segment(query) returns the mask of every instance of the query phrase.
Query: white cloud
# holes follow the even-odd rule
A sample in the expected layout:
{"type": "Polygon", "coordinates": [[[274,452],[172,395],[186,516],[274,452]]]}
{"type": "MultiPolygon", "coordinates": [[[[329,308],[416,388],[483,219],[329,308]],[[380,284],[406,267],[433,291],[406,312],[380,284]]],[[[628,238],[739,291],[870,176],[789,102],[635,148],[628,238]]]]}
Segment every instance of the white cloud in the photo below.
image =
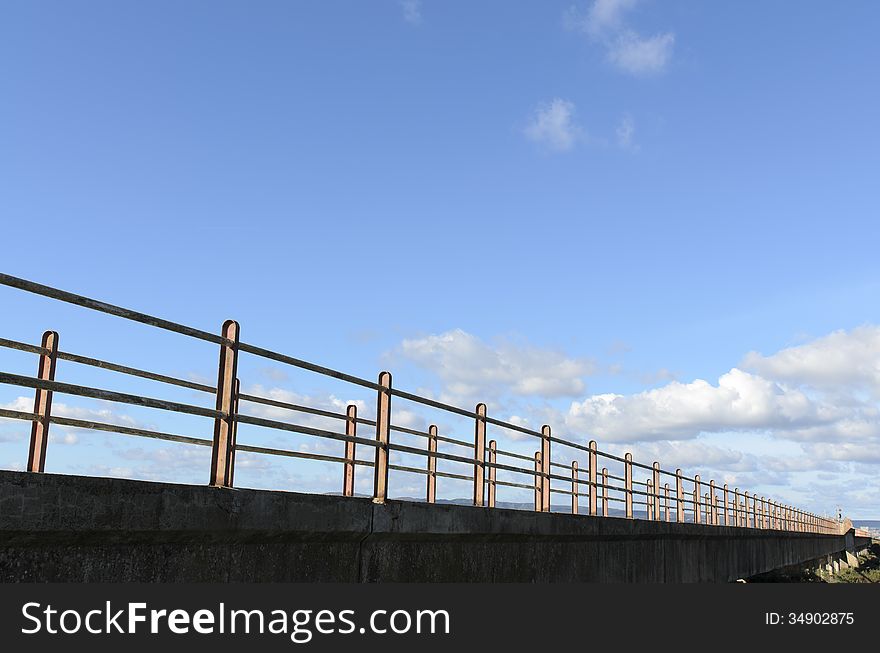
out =
{"type": "Polygon", "coordinates": [[[690,383],[672,382],[662,387],[631,395],[607,394],[595,395],[571,404],[565,421],[571,430],[587,432],[609,441],[639,441],[661,439],[686,439],[698,437],[699,433],[738,430],[792,429],[831,423],[843,416],[834,407],[815,401],[799,390],[778,384],[734,367],[719,378],[717,385],[698,379],[690,383]]]}
{"type": "Polygon", "coordinates": [[[583,137],[583,131],[573,120],[575,106],[572,102],[555,97],[551,102],[539,105],[535,111],[530,122],[524,130],[526,137],[555,151],[566,151],[572,149],[577,142],[583,137]]]}
{"type": "MultiPolygon", "coordinates": [[[[313,408],[344,415],[349,404],[356,404],[359,417],[367,417],[367,404],[361,400],[342,400],[332,394],[313,396],[301,394],[279,387],[265,387],[259,384],[244,387],[243,394],[264,398],[284,403],[313,408]]],[[[293,421],[297,423],[326,429],[329,423],[337,425],[341,422],[334,418],[321,417],[308,413],[243,400],[243,413],[280,421],[293,421]],[[296,419],[291,418],[296,415],[296,419]]]]}
{"type": "Polygon", "coordinates": [[[403,16],[405,21],[413,25],[418,25],[422,23],[421,4],[422,6],[421,0],[400,0],[399,3],[403,12],[403,16]]]}
{"type": "Polygon", "coordinates": [[[880,463],[880,442],[868,443],[838,442],[834,443],[821,443],[808,445],[807,450],[816,461],[837,461],[871,463],[875,464],[880,463]]]}
{"type": "Polygon", "coordinates": [[[651,37],[642,37],[632,30],[628,30],[618,35],[607,51],[608,60],[623,71],[636,75],[655,74],[663,71],[671,58],[675,40],[674,34],[670,32],[655,35],[651,37]]]}
{"type": "Polygon", "coordinates": [[[619,123],[616,129],[616,137],[618,146],[624,149],[634,149],[635,147],[634,139],[635,131],[635,122],[631,115],[625,115],[619,123]]]}
{"type": "Polygon", "coordinates": [[[868,389],[876,396],[880,395],[880,326],[862,326],[848,332],[841,330],[802,345],[785,349],[766,357],[756,352],[749,352],[742,364],[744,368],[753,370],[767,377],[828,390],[836,390],[844,386],[868,389]]]}
{"type": "MultiPolygon", "coordinates": [[[[51,413],[55,416],[109,424],[113,424],[134,427],[138,425],[131,416],[117,412],[109,407],[99,408],[88,408],[73,406],[53,400],[51,413]]],[[[11,402],[0,405],[0,408],[22,412],[32,413],[34,409],[34,397],[19,396],[11,402]]],[[[77,436],[66,437],[58,441],[67,444],[74,444],[77,436]]],[[[50,429],[50,433],[59,429],[64,429],[68,427],[56,426],[50,429]]],[[[0,420],[7,419],[0,416],[0,420]]]]}
{"type": "Polygon", "coordinates": [[[575,7],[570,7],[564,15],[564,25],[569,29],[582,32],[605,49],[607,60],[623,72],[635,75],[655,74],[664,71],[671,59],[675,41],[674,32],[665,32],[645,37],[627,25],[623,15],[637,4],[638,0],[595,0],[584,14],[575,7]]]}
{"type": "Polygon", "coordinates": [[[403,340],[398,352],[412,362],[436,374],[445,383],[445,393],[469,404],[508,394],[547,398],[579,395],[585,388],[583,377],[593,372],[593,364],[585,359],[568,357],[560,352],[502,340],[494,346],[490,346],[475,336],[459,329],[421,338],[403,340]]]}
{"type": "Polygon", "coordinates": [[[584,15],[576,6],[571,6],[564,15],[564,25],[570,29],[581,30],[596,37],[620,27],[623,14],[637,4],[638,0],[595,0],[584,15]]]}

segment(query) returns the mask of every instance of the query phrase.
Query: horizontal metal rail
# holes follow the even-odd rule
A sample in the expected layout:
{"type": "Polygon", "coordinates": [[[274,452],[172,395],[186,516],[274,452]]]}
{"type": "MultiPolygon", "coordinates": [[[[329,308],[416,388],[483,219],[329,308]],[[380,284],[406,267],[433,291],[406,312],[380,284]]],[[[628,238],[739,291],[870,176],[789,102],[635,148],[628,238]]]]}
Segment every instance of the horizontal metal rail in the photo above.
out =
{"type": "Polygon", "coordinates": [[[474,482],[474,505],[482,505],[488,487],[490,508],[494,503],[497,486],[535,491],[536,509],[550,510],[550,494],[571,497],[573,513],[578,511],[578,498],[586,497],[589,514],[607,513],[607,503],[625,503],[627,516],[632,517],[637,498],[638,509],[648,520],[680,520],[688,513],[698,523],[837,533],[837,522],[742,491],[664,469],[657,463],[647,464],[599,450],[594,442],[585,444],[553,435],[547,425],[538,431],[488,415],[482,403],[473,411],[392,387],[390,374],[381,374],[378,383],[239,340],[237,323],[228,322],[220,335],[1,273],[0,284],[207,342],[220,347],[221,361],[217,387],[58,349],[56,333],[47,331],[41,346],[0,338],[0,346],[37,355],[41,359],[37,378],[0,371],[0,383],[35,390],[34,413],[1,409],[0,417],[32,423],[32,447],[42,448],[42,459],[29,461],[28,470],[41,472],[50,424],[212,447],[212,483],[231,487],[235,451],[274,455],[340,464],[345,468],[345,494],[352,495],[355,467],[375,468],[374,500],[381,501],[386,497],[388,469],[426,476],[428,501],[434,501],[437,477],[474,482]],[[343,413],[241,392],[238,380],[233,378],[240,353],[260,357],[376,391],[379,409],[375,419],[359,417],[353,404],[343,413]],[[197,438],[122,425],[51,415],[51,394],[63,394],[209,418],[215,422],[214,439],[197,438]],[[215,397],[216,409],[56,381],[54,364],[58,359],[206,393],[215,397]],[[435,425],[425,430],[392,423],[391,397],[472,420],[476,430],[473,442],[439,434],[435,425]],[[235,442],[239,423],[337,441],[345,445],[345,455],[321,454],[235,442]],[[277,408],[338,421],[345,433],[242,413],[240,402],[277,408]],[[541,443],[534,456],[497,448],[495,441],[486,442],[487,425],[532,437],[541,443]],[[425,458],[425,468],[388,461],[391,453],[425,458]],[[559,446],[587,455],[586,465],[560,460],[559,446]],[[454,473],[435,469],[438,460],[470,467],[474,473],[454,473]],[[532,483],[520,483],[496,476],[498,471],[532,476],[532,483]],[[390,439],[391,432],[422,439],[417,448],[390,439]],[[356,445],[368,446],[375,456],[373,461],[356,458],[356,445]],[[441,443],[469,449],[466,456],[437,450],[441,443]],[[631,478],[634,469],[647,471],[652,475],[644,481],[631,478]],[[358,425],[376,431],[368,437],[356,434],[358,425]],[[615,461],[613,474],[601,466],[599,461],[615,461]],[[499,463],[499,456],[525,465],[499,463]]]}

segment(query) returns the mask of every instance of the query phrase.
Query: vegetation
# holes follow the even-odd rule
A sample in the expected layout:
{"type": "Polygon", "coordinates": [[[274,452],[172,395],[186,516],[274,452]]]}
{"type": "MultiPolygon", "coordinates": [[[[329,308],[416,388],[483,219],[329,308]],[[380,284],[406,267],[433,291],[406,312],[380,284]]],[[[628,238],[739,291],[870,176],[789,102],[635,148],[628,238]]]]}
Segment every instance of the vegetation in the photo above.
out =
{"type": "Polygon", "coordinates": [[[825,582],[836,583],[880,583],[880,543],[875,541],[866,553],[859,556],[860,564],[858,568],[847,568],[842,570],[838,574],[826,575],[821,579],[825,582]]]}

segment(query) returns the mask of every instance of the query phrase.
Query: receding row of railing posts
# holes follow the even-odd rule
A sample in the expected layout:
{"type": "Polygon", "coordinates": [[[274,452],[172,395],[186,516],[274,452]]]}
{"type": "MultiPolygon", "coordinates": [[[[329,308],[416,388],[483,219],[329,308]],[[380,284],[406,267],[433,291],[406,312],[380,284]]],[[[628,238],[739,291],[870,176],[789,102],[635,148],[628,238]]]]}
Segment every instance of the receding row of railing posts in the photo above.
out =
{"type": "MultiPolygon", "coordinates": [[[[693,523],[766,529],[818,532],[835,532],[828,520],[735,488],[731,491],[726,483],[720,489],[710,479],[707,492],[701,496],[702,483],[699,475],[694,475],[691,502],[693,523]]],[[[241,326],[232,319],[222,325],[212,449],[210,484],[219,487],[233,487],[240,388],[237,372],[241,326]]],[[[473,505],[495,508],[497,495],[497,442],[493,439],[486,443],[487,407],[481,402],[474,411],[473,505]]],[[[378,378],[375,429],[373,501],[383,503],[388,498],[388,479],[391,444],[391,414],[392,380],[390,372],[381,372],[378,378]]],[[[603,516],[609,516],[610,489],[608,468],[599,469],[597,442],[591,439],[587,447],[587,478],[582,480],[577,460],[571,463],[571,512],[578,514],[581,485],[587,484],[588,514],[597,517],[600,496],[603,516]]],[[[27,471],[44,472],[52,407],[52,391],[38,386],[35,395],[27,471]]],[[[545,424],[540,433],[541,447],[534,455],[534,510],[541,512],[551,511],[551,427],[545,424]]],[[[645,484],[646,519],[671,521],[669,483],[662,484],[660,462],[654,462],[645,484]]],[[[345,414],[345,442],[343,470],[343,496],[355,495],[356,443],[358,418],[356,405],[350,404],[345,414]]],[[[37,374],[39,380],[54,382],[58,357],[59,335],[47,330],[42,336],[37,374]]],[[[437,484],[438,428],[433,424],[428,427],[427,440],[426,501],[436,503],[437,484]]],[[[625,517],[633,519],[633,462],[631,453],[625,453],[623,460],[623,495],[625,517]]],[[[682,470],[676,468],[674,490],[675,520],[685,522],[686,502],[682,470]]]]}

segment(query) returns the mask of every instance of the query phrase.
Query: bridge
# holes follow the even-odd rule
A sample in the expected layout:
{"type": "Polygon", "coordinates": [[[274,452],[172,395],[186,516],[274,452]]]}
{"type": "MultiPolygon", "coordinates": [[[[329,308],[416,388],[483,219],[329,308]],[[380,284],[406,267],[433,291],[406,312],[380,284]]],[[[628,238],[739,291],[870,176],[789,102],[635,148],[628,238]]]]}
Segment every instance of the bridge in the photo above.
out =
{"type": "Polygon", "coordinates": [[[483,402],[469,410],[395,387],[388,371],[372,381],[243,341],[239,323],[229,319],[213,333],[1,273],[1,285],[211,345],[216,360],[217,382],[212,385],[61,349],[59,332],[46,330],[38,344],[0,338],[0,347],[36,356],[35,376],[0,371],[0,382],[34,393],[33,411],[0,408],[0,417],[31,424],[26,471],[0,471],[0,580],[479,581],[731,581],[791,566],[837,566],[854,563],[854,554],[871,542],[866,531],[753,492],[645,462],[599,449],[597,442],[560,437],[546,424],[539,431],[491,416],[483,402]],[[206,486],[46,473],[51,425],[210,448],[206,486]],[[366,402],[350,403],[341,411],[244,391],[240,373],[243,358],[277,364],[354,388],[371,398],[376,411],[364,416],[366,402]],[[236,457],[246,454],[335,465],[340,492],[336,495],[236,487],[236,457]],[[90,399],[209,421],[214,434],[178,433],[115,421],[102,421],[52,413],[56,394],[90,399]],[[205,400],[178,401],[58,380],[58,361],[155,383],[205,400]],[[335,454],[323,447],[265,446],[238,440],[245,427],[339,447],[335,454]],[[469,487],[467,506],[437,499],[440,482],[469,487]],[[501,435],[534,442],[534,453],[497,446],[501,435]],[[412,488],[412,478],[420,479],[423,500],[396,494],[394,481],[405,478],[400,487],[412,488]],[[417,409],[436,418],[424,429],[406,423],[417,409]],[[364,467],[372,470],[368,495],[355,493],[364,467]],[[524,495],[532,497],[525,509],[514,509],[503,497],[524,495]]]}

